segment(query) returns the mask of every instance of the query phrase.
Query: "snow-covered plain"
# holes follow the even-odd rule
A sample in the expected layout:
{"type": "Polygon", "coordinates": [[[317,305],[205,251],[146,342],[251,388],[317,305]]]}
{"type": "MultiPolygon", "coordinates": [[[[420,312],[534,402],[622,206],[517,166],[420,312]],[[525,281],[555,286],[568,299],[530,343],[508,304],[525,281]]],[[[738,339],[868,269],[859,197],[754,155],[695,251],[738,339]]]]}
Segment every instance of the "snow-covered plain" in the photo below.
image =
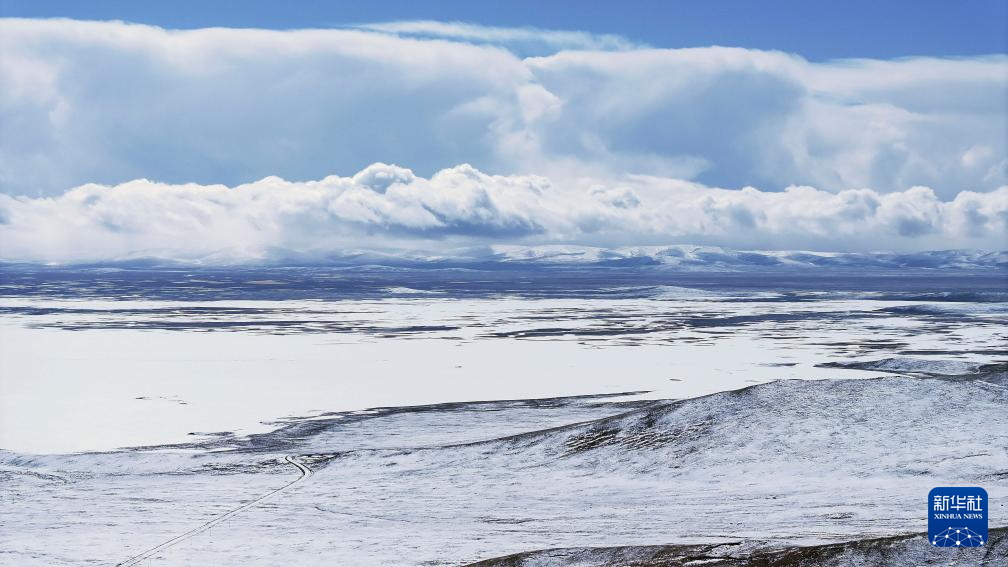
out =
{"type": "Polygon", "coordinates": [[[115,302],[99,293],[7,293],[0,300],[0,564],[37,565],[115,564],[136,556],[143,565],[232,564],[453,565],[537,549],[735,543],[771,549],[860,540],[924,531],[927,490],[940,485],[982,485],[991,496],[991,527],[1008,525],[1008,434],[1004,302],[916,291],[659,286],[609,288],[593,293],[524,293],[510,289],[473,293],[404,285],[364,297],[243,298],[217,292],[198,297],[154,297],[143,293],[115,302]],[[301,477],[288,457],[315,473],[208,529],[144,556],[143,552],[301,477]]]}
{"type": "Polygon", "coordinates": [[[651,399],[692,397],[777,379],[863,377],[864,371],[814,368],[819,364],[906,351],[921,359],[955,359],[955,365],[995,361],[1005,312],[1002,304],[946,303],[939,305],[863,299],[821,299],[784,302],[775,294],[739,296],[663,287],[647,297],[584,300],[568,298],[443,298],[432,295],[391,299],[330,301],[218,301],[214,302],[0,299],[0,309],[7,311],[0,324],[0,447],[25,452],[81,451],[188,441],[191,433],[266,432],[274,419],[331,411],[475,400],[494,400],[647,391],[651,399]]]}

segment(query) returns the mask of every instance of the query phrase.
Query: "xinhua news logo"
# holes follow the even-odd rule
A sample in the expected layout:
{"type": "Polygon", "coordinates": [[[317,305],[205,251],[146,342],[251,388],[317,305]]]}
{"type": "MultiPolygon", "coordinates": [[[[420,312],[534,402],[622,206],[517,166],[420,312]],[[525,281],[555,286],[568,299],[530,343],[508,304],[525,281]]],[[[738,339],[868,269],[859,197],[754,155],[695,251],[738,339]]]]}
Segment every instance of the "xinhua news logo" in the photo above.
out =
{"type": "Polygon", "coordinates": [[[980,547],[988,541],[988,494],[982,487],[936,487],[931,490],[928,496],[929,507],[928,524],[928,538],[932,545],[938,547],[980,547]]]}

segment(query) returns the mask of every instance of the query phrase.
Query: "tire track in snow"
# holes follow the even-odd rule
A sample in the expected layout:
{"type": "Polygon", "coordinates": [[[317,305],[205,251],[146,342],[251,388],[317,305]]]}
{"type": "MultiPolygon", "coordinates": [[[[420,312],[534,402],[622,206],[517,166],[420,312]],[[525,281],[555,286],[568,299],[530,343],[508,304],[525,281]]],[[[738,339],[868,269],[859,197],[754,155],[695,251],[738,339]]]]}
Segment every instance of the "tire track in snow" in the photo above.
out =
{"type": "Polygon", "coordinates": [[[116,567],[126,567],[136,565],[140,562],[185,540],[203,532],[231,517],[258,504],[271,497],[312,476],[314,471],[309,467],[296,460],[292,455],[284,456],[284,461],[296,467],[301,475],[287,484],[268,493],[228,511],[205,523],[121,562],[116,564],[116,567]]]}

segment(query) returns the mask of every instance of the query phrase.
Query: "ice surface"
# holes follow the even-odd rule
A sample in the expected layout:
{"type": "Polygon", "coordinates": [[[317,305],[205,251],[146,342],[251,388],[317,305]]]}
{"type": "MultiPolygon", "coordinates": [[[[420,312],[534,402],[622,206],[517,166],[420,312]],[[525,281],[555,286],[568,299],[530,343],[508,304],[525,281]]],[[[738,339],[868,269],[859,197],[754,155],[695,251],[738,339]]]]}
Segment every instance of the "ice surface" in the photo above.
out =
{"type": "Polygon", "coordinates": [[[465,298],[428,296],[354,300],[216,301],[0,298],[0,447],[25,452],[63,452],[183,442],[193,433],[262,433],[278,418],[373,407],[645,391],[650,399],[693,397],[775,379],[860,377],[871,375],[848,368],[822,369],[815,365],[895,355],[961,368],[993,362],[1003,355],[1005,311],[998,304],[853,298],[837,293],[716,290],[662,286],[635,291],[631,288],[590,298],[500,296],[465,298]],[[933,309],[905,309],[939,306],[945,315],[936,320],[933,309]]]}

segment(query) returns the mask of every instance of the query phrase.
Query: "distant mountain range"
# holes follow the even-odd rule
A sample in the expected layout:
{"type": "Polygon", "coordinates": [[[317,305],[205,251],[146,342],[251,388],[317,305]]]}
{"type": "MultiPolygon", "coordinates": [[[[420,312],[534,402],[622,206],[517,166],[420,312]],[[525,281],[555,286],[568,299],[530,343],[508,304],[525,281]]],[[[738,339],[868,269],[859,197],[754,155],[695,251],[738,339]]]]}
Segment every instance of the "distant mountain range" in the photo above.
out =
{"type": "MultiPolygon", "coordinates": [[[[940,270],[997,271],[1008,270],[1008,251],[951,250],[916,252],[831,252],[734,250],[713,246],[684,245],[644,246],[609,248],[575,245],[543,245],[539,246],[492,245],[454,249],[436,253],[413,250],[383,250],[359,249],[328,253],[275,250],[260,258],[251,259],[223,251],[213,255],[196,258],[180,258],[154,251],[110,262],[86,262],[72,264],[78,266],[141,267],[172,266],[210,267],[283,266],[338,266],[478,268],[536,267],[648,267],[677,271],[739,271],[804,269],[940,270]]],[[[16,264],[0,262],[0,266],[16,264]]]]}
{"type": "Polygon", "coordinates": [[[1008,251],[990,252],[970,250],[955,250],[906,253],[881,252],[842,253],[799,251],[754,251],[732,250],[708,246],[673,245],[669,246],[627,247],[610,249],[578,246],[543,246],[539,247],[493,246],[495,260],[510,262],[566,263],[627,265],[631,264],[664,266],[686,270],[720,269],[727,270],[742,270],[754,268],[790,268],[842,267],[965,269],[1008,269],[1008,251]]]}
{"type": "Polygon", "coordinates": [[[678,245],[607,248],[575,245],[547,245],[539,246],[493,245],[487,247],[456,249],[443,254],[432,254],[414,251],[378,251],[370,250],[348,251],[322,258],[285,256],[266,262],[272,264],[310,264],[398,266],[441,266],[476,267],[492,265],[499,267],[572,267],[576,266],[617,267],[647,267],[683,271],[736,271],[831,268],[843,269],[1004,270],[1008,269],[1008,251],[953,250],[917,252],[835,252],[734,250],[713,246],[678,245]]]}

